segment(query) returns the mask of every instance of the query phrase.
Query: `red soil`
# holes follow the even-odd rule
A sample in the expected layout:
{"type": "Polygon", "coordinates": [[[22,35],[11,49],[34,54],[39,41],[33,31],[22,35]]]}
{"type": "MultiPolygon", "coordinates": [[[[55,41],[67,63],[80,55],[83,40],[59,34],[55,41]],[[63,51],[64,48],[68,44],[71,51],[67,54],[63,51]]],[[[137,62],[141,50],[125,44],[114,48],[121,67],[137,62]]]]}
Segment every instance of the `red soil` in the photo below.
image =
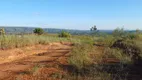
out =
{"type": "Polygon", "coordinates": [[[59,68],[59,64],[67,64],[67,56],[69,56],[68,52],[69,53],[72,47],[71,48],[71,43],[65,43],[61,42],[63,43],[52,43],[48,45],[40,45],[28,47],[23,48],[19,48],[15,49],[7,50],[0,51],[1,54],[0,55],[1,56],[0,59],[1,59],[0,62],[0,80],[51,80],[55,78],[58,79],[63,75],[66,74],[59,68]]]}

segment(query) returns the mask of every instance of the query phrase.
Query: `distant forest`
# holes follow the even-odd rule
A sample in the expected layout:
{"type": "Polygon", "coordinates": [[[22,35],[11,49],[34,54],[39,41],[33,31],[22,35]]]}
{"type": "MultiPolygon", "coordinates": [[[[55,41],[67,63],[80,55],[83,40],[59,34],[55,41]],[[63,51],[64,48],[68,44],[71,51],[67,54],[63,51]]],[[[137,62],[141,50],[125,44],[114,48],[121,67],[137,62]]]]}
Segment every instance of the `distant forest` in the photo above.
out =
{"type": "MultiPolygon", "coordinates": [[[[20,34],[33,33],[33,30],[38,27],[0,27],[0,28],[4,28],[7,35],[8,34],[20,34]]],[[[76,30],[66,29],[62,29],[48,28],[43,28],[44,32],[51,33],[60,33],[62,31],[66,31],[72,34],[77,35],[75,34],[79,35],[90,34],[93,32],[89,30],[76,30]]],[[[113,31],[114,30],[98,30],[97,32],[111,34],[113,31]]],[[[132,30],[131,32],[133,32],[132,30]]]]}

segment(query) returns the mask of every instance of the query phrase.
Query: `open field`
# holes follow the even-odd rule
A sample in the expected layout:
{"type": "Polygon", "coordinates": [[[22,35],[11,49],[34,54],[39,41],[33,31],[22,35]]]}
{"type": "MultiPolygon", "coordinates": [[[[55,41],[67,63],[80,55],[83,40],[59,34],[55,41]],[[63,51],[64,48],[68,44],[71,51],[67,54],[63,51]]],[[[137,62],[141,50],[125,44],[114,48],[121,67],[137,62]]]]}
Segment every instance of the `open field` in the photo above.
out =
{"type": "Polygon", "coordinates": [[[37,35],[33,34],[25,35],[1,35],[0,42],[0,80],[141,80],[142,78],[142,68],[141,70],[142,64],[142,50],[142,45],[141,47],[142,41],[142,34],[140,33],[127,33],[121,35],[114,33],[116,34],[96,35],[73,35],[69,37],[61,37],[56,34],[49,34],[37,35]]]}

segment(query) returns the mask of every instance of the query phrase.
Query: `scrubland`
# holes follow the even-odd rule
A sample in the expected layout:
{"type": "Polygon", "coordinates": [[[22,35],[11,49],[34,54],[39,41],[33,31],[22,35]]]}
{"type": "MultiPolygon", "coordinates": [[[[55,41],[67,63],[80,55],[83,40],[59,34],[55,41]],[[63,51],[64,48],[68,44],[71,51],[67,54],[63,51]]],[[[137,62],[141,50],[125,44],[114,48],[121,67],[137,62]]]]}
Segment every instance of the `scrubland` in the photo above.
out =
{"type": "Polygon", "coordinates": [[[23,76],[15,79],[22,80],[26,80],[22,78],[29,75],[34,75],[34,73],[41,70],[41,69],[45,69],[52,68],[56,65],[58,71],[53,74],[47,76],[46,73],[37,77],[38,76],[31,76],[35,78],[29,78],[35,80],[40,80],[41,78],[40,77],[42,76],[42,80],[48,80],[50,76],[50,80],[141,80],[142,78],[142,68],[141,70],[142,64],[142,34],[141,32],[137,32],[129,33],[122,30],[117,29],[111,34],[100,35],[98,36],[93,34],[91,35],[69,35],[71,34],[65,36],[65,38],[62,34],[56,35],[57,34],[53,35],[48,34],[38,35],[33,34],[27,35],[4,35],[0,36],[0,49],[3,50],[18,48],[29,46],[37,45],[39,44],[43,45],[47,45],[54,42],[61,43],[68,42],[72,44],[70,47],[72,47],[68,53],[68,56],[67,56],[63,58],[67,64],[63,64],[57,63],[53,65],[48,65],[49,62],[46,63],[41,65],[40,63],[28,71],[28,73],[25,72],[21,74],[22,73],[18,74],[23,76]]]}

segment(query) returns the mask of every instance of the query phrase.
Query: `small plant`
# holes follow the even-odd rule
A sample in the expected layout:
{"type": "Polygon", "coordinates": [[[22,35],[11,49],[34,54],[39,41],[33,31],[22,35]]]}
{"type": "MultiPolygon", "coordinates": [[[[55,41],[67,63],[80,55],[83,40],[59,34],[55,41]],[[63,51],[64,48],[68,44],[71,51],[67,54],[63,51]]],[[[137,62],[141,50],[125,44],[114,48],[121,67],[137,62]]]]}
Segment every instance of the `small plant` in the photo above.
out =
{"type": "Polygon", "coordinates": [[[56,73],[52,73],[51,75],[53,79],[61,79],[62,78],[62,74],[57,72],[56,73]]]}
{"type": "Polygon", "coordinates": [[[36,65],[32,68],[32,72],[36,72],[39,68],[40,67],[36,65]]]}
{"type": "Polygon", "coordinates": [[[71,37],[71,34],[68,32],[62,31],[61,34],[60,32],[58,36],[61,37],[71,37]]]}
{"type": "Polygon", "coordinates": [[[44,30],[41,28],[35,28],[33,31],[34,33],[40,35],[44,33],[44,30]]]}

